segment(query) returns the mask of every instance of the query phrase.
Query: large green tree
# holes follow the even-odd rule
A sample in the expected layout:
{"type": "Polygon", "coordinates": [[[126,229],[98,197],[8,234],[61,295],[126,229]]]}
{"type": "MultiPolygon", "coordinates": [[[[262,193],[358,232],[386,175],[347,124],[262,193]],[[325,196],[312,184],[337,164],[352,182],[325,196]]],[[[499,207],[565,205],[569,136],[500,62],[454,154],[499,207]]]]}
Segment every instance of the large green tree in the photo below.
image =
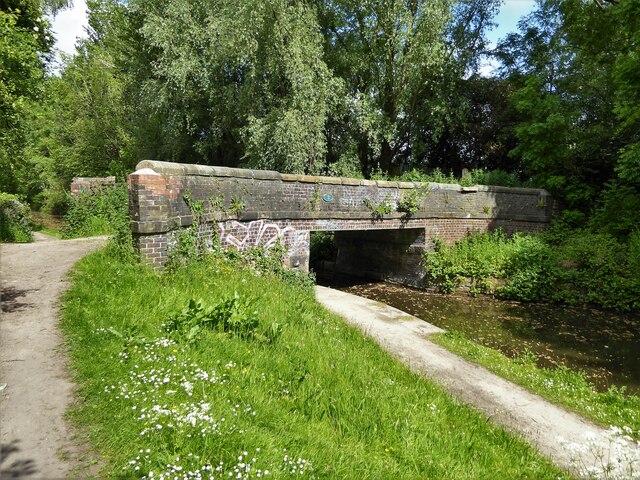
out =
{"type": "Polygon", "coordinates": [[[331,2],[317,1],[328,65],[346,84],[345,106],[335,112],[341,116],[330,124],[330,162],[340,162],[347,158],[357,158],[365,174],[378,167],[384,172],[397,171],[409,162],[429,162],[426,145],[460,119],[460,114],[467,105],[460,93],[464,78],[472,72],[484,47],[484,32],[496,10],[498,1],[459,1],[441,0],[428,2],[419,0],[367,1],[337,0],[331,2]]]}
{"type": "Polygon", "coordinates": [[[518,145],[512,152],[537,179],[540,184],[563,196],[570,206],[587,209],[592,206],[605,182],[613,177],[621,152],[630,141],[630,133],[622,131],[616,111],[616,99],[620,89],[614,73],[622,51],[631,46],[622,34],[617,18],[617,5],[602,9],[596,3],[577,0],[545,0],[539,2],[539,8],[521,22],[521,33],[509,36],[500,46],[500,55],[504,62],[504,75],[519,87],[512,97],[514,108],[522,117],[515,129],[518,145]]]}
{"type": "MultiPolygon", "coordinates": [[[[318,172],[324,162],[325,148],[324,126],[332,92],[339,90],[339,82],[334,82],[322,58],[321,38],[317,30],[314,11],[304,2],[264,1],[131,0],[126,7],[110,5],[111,10],[124,9],[117,22],[96,18],[96,37],[119,50],[116,56],[118,66],[128,75],[130,100],[144,113],[138,123],[142,149],[149,155],[172,160],[237,165],[242,161],[251,166],[297,172],[318,172]]],[[[103,1],[98,7],[105,9],[103,1]]]]}
{"type": "Polygon", "coordinates": [[[48,24],[44,18],[45,6],[34,0],[2,0],[0,4],[0,168],[3,173],[0,180],[0,191],[19,192],[18,176],[23,167],[23,150],[25,146],[25,117],[28,112],[29,102],[40,96],[46,58],[53,40],[48,31],[48,24]]]}

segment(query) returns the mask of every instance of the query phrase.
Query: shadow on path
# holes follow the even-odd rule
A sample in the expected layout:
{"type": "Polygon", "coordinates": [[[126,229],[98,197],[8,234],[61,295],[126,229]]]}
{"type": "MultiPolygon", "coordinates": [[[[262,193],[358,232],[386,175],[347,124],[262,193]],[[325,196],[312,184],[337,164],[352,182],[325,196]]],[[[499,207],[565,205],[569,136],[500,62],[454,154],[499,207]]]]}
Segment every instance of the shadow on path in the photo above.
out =
{"type": "Polygon", "coordinates": [[[28,293],[36,291],[38,289],[19,289],[12,287],[3,287],[1,294],[1,311],[5,313],[9,313],[25,309],[34,305],[32,303],[22,302],[16,300],[21,297],[25,297],[28,293]]]}
{"type": "Polygon", "coordinates": [[[18,479],[31,477],[38,472],[34,459],[26,459],[14,458],[20,451],[18,444],[20,440],[14,440],[9,443],[0,445],[0,478],[4,479],[18,479]]]}

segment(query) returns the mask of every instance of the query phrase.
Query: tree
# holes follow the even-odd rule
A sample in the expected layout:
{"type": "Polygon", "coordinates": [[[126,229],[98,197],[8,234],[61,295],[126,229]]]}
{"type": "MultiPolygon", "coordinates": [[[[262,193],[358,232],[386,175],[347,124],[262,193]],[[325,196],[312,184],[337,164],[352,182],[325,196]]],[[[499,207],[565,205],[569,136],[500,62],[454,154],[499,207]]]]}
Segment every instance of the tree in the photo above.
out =
{"type": "Polygon", "coordinates": [[[346,84],[347,92],[344,107],[337,110],[338,117],[330,123],[330,162],[346,158],[358,158],[365,175],[378,168],[385,172],[397,171],[403,163],[425,161],[425,143],[442,133],[447,125],[455,122],[457,113],[451,108],[460,86],[459,81],[474,67],[483,48],[483,33],[499,3],[494,1],[458,2],[443,0],[433,2],[396,0],[384,2],[373,1],[336,0],[331,2],[317,1],[321,28],[324,35],[325,57],[329,66],[346,84]]]}
{"type": "Polygon", "coordinates": [[[619,54],[616,59],[614,74],[616,88],[615,111],[620,121],[620,133],[628,139],[627,143],[622,149],[616,170],[621,179],[640,188],[640,54],[639,50],[640,42],[640,0],[623,0],[612,11],[617,27],[621,29],[621,36],[623,40],[619,54]]]}
{"type": "Polygon", "coordinates": [[[22,164],[22,153],[25,143],[24,119],[29,101],[37,97],[41,91],[41,82],[44,72],[44,56],[50,48],[52,39],[47,32],[48,25],[42,17],[43,13],[38,3],[34,2],[3,1],[0,5],[0,167],[3,173],[0,183],[0,190],[14,193],[19,191],[17,176],[22,164]]]}
{"type": "Polygon", "coordinates": [[[236,165],[242,160],[250,166],[296,172],[318,172],[324,162],[325,150],[324,128],[330,93],[337,88],[322,59],[321,39],[317,32],[314,12],[305,2],[257,1],[238,2],[227,0],[214,2],[195,0],[133,0],[126,7],[108,2],[96,2],[92,11],[94,38],[118,50],[114,54],[117,66],[127,77],[127,96],[143,113],[137,120],[140,148],[148,154],[171,160],[236,165]],[[102,13],[106,11],[119,12],[115,22],[102,13]]]}
{"type": "Polygon", "coordinates": [[[615,47],[620,41],[619,31],[609,11],[602,12],[595,3],[586,3],[579,0],[543,0],[537,9],[520,24],[521,34],[510,35],[499,47],[499,54],[504,63],[503,75],[519,86],[512,97],[512,104],[521,119],[515,130],[519,142],[511,155],[519,159],[540,184],[566,200],[570,206],[587,210],[591,208],[604,184],[613,174],[620,150],[627,140],[620,134],[614,112],[615,87],[613,73],[617,53],[615,47]]]}

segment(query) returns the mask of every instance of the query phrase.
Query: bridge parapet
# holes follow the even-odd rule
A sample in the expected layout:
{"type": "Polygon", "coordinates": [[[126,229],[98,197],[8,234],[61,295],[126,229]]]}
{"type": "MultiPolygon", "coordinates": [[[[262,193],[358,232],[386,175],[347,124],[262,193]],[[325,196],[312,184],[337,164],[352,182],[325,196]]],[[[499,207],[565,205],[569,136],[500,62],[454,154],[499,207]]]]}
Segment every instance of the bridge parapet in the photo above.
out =
{"type": "Polygon", "coordinates": [[[204,216],[203,236],[212,236],[216,231],[223,245],[241,250],[261,245],[268,247],[280,240],[289,250],[289,263],[291,267],[308,268],[309,231],[320,230],[339,231],[421,229],[422,249],[428,248],[428,240],[436,236],[450,243],[475,230],[486,230],[500,226],[507,230],[536,231],[543,230],[551,217],[552,199],[545,190],[484,186],[464,187],[449,184],[398,182],[283,174],[277,172],[182,164],[143,160],[129,177],[129,198],[133,232],[138,250],[146,260],[158,266],[164,265],[177,231],[192,224],[194,218],[184,197],[203,202],[204,216]],[[412,207],[410,212],[400,210],[408,204],[412,207]]]}

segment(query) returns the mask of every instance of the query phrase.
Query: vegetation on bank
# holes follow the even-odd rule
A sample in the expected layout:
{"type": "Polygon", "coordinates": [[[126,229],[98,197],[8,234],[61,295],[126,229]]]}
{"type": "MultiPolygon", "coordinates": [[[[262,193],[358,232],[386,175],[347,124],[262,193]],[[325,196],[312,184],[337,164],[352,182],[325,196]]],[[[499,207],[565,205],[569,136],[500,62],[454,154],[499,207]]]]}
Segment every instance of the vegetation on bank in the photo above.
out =
{"type": "Polygon", "coordinates": [[[64,217],[65,223],[63,229],[64,238],[73,238],[112,234],[116,232],[129,229],[128,192],[126,183],[120,182],[113,186],[96,187],[88,191],[79,193],[74,196],[68,195],[66,210],[64,217]]]}
{"type": "Polygon", "coordinates": [[[437,285],[443,292],[450,292],[462,284],[468,284],[472,293],[492,293],[501,298],[527,301],[558,302],[572,305],[593,304],[605,308],[629,311],[640,310],[640,231],[632,232],[626,241],[619,240],[612,235],[587,229],[570,230],[556,224],[543,234],[532,235],[516,234],[510,237],[499,230],[487,233],[475,233],[449,247],[436,239],[434,252],[425,253],[424,265],[428,282],[437,285]]]}
{"type": "Polygon", "coordinates": [[[262,476],[277,478],[484,478],[497,475],[502,478],[564,478],[563,474],[522,442],[486,422],[478,413],[454,401],[439,388],[409,371],[360,334],[318,305],[309,286],[286,281],[254,264],[239,265],[235,259],[206,258],[163,275],[138,264],[116,260],[104,250],[82,260],[73,273],[71,289],[65,294],[62,325],[67,337],[82,399],[72,416],[89,430],[93,443],[106,462],[104,476],[159,478],[258,478],[262,476]]]}
{"type": "Polygon", "coordinates": [[[19,196],[0,192],[0,242],[16,242],[20,243],[33,241],[33,224],[30,215],[30,209],[28,205],[22,202],[19,196]]]}
{"type": "Polygon", "coordinates": [[[561,366],[554,368],[541,368],[537,366],[537,356],[529,351],[512,359],[496,350],[482,346],[466,338],[461,332],[449,332],[430,337],[437,343],[468,360],[477,363],[500,376],[522,386],[535,393],[569,409],[606,427],[613,425],[622,427],[636,438],[640,438],[640,396],[624,394],[626,389],[613,386],[604,392],[598,392],[583,373],[561,366]]]}

